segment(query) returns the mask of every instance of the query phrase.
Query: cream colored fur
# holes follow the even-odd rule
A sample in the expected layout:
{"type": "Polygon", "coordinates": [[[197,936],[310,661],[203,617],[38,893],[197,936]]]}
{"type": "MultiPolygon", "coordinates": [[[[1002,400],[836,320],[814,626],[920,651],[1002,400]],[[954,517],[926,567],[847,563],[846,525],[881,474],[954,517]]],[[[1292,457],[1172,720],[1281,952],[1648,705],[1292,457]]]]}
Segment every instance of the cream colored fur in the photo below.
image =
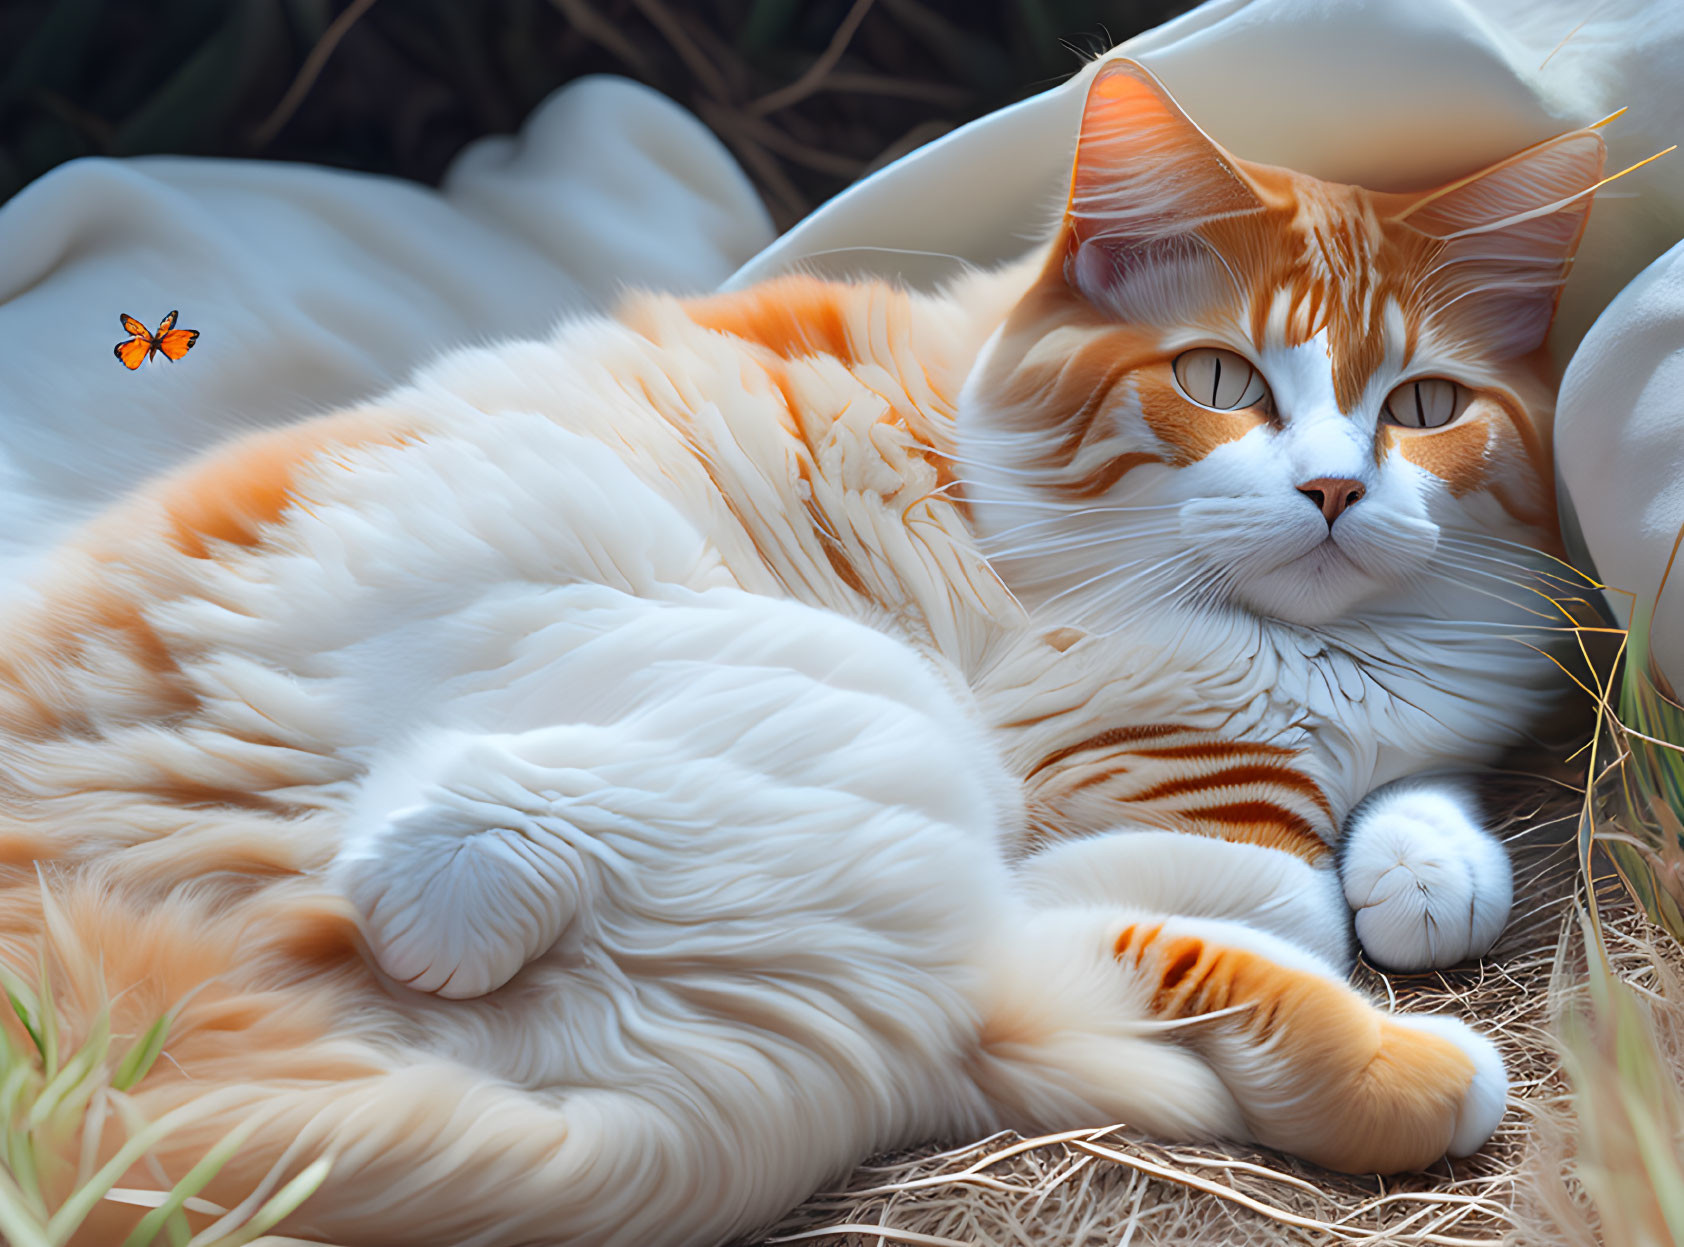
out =
{"type": "MultiPolygon", "coordinates": [[[[156,1108],[205,1096],[206,1127],[177,1141],[183,1159],[227,1122],[256,1114],[268,1122],[227,1183],[326,1149],[336,1167],[298,1225],[355,1244],[716,1243],[768,1218],[873,1149],[991,1127],[1125,1121],[1170,1137],[1247,1136],[1293,1146],[1256,1097],[1288,1055],[1238,1057],[1150,1014],[1151,987],[1118,965],[1112,946],[1131,920],[1172,909],[1231,919],[1204,932],[1335,985],[1343,941],[1292,875],[1318,872],[1267,850],[1147,836],[1072,843],[1014,868],[1023,798],[987,720],[1009,705],[1057,704],[1086,718],[1163,693],[1162,668],[1092,639],[1059,651],[993,576],[895,411],[922,411],[943,440],[939,393],[819,358],[788,365],[788,385],[830,398],[824,474],[792,471],[801,446],[739,346],[655,302],[639,312],[643,333],[602,321],[568,327],[552,342],[456,355],[355,421],[377,444],[328,446],[299,467],[292,504],[259,545],[188,555],[166,541],[169,481],[65,553],[61,580],[11,622],[7,827],[45,845],[47,890],[183,929],[157,956],[191,978],[192,932],[232,922],[247,953],[209,973],[249,999],[315,1000],[327,1015],[281,1054],[233,1038],[221,1069],[195,1066],[190,1042],[140,1099],[156,1108]],[[177,670],[90,624],[68,670],[28,673],[60,647],[76,579],[137,602],[177,670]],[[352,954],[312,971],[275,942],[274,913],[335,906],[342,891],[359,911],[374,970],[352,954]],[[821,547],[783,519],[810,503],[875,592],[873,600],[842,591],[821,547]],[[173,791],[248,793],[255,806],[237,815],[149,795],[173,791]],[[280,853],[278,877],[250,890],[251,861],[280,853]]],[[[956,370],[976,336],[939,303],[881,291],[868,296],[899,350],[956,370]]],[[[1452,1026],[1476,1099],[1429,1132],[1419,1159],[1484,1138],[1501,1070],[1482,1041],[1452,1026]]],[[[30,935],[33,881],[16,878],[5,895],[14,957],[44,943],[78,981],[96,972],[95,949],[30,935]]],[[[113,958],[107,987],[131,989],[113,958]]]]}
{"type": "MultiPolygon", "coordinates": [[[[334,1168],[288,1230],[358,1245],[715,1244],[752,1229],[875,1150],[982,1129],[1126,1124],[1172,1138],[1250,1138],[1341,1169],[1397,1171],[1479,1147],[1502,1115],[1507,1080],[1496,1049],[1456,1020],[1395,1018],[1345,986],[1352,904],[1363,940],[1434,964],[1484,949],[1508,905],[1466,872],[1507,873],[1451,788],[1385,786],[1417,771],[1491,756],[1526,728],[1489,699],[1512,686],[1528,711],[1545,703],[1531,658],[1457,678],[1485,638],[1454,644],[1473,593],[1425,594],[1433,629],[1398,631],[1408,577],[1378,593],[1384,558],[1294,612],[1162,591],[1125,602],[1102,580],[1128,529],[1080,529],[1039,574],[1010,543],[1049,510],[1087,522],[1128,500],[1049,504],[1025,461],[1002,325],[1059,275],[1056,250],[936,296],[799,282],[691,305],[653,297],[538,341],[452,355],[370,406],[236,444],[131,497],[57,554],[52,575],[5,620],[0,670],[0,957],[49,962],[74,1030],[110,1001],[118,1027],[139,1028],[185,997],[167,1055],[136,1093],[144,1112],[194,1104],[201,1120],[171,1138],[158,1164],[180,1172],[234,1121],[256,1120],[258,1133],[207,1194],[226,1203],[322,1154],[334,1168]],[[1429,939],[1449,897],[1468,910],[1467,930],[1429,939]]],[[[1217,445],[1173,480],[1250,481],[1244,467],[1351,438],[1319,408],[1217,445]]],[[[1462,497],[1407,464],[1385,486],[1409,537],[1462,497]]],[[[1212,559],[1268,537],[1208,520],[1196,497],[1165,530],[1212,559]]],[[[1293,521],[1338,537],[1280,471],[1293,521]]],[[[1298,354],[1303,394],[1335,392],[1298,354]]]]}

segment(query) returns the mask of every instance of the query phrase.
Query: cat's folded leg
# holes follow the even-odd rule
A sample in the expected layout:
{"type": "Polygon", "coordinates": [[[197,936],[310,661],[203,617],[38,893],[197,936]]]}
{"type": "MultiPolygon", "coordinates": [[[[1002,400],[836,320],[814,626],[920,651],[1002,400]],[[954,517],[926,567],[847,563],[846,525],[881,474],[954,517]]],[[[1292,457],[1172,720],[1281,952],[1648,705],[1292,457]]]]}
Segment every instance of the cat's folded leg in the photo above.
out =
{"type": "Polygon", "coordinates": [[[1505,926],[1513,899],[1512,868],[1502,844],[1481,824],[1478,806],[1467,787],[1450,779],[1404,780],[1376,790],[1350,817],[1341,850],[1340,873],[1346,899],[1355,914],[1356,935],[1366,954],[1378,965],[1398,971],[1445,967],[1488,952],[1505,926]]]}
{"type": "Polygon", "coordinates": [[[452,739],[369,786],[335,866],[336,879],[356,909],[371,954],[382,971],[410,988],[452,998],[470,998],[494,991],[556,942],[578,912],[580,880],[578,859],[565,834],[565,825],[541,793],[530,792],[511,772],[511,758],[494,737],[452,739]],[[431,773],[430,782],[410,778],[431,773]]]}
{"type": "Polygon", "coordinates": [[[1156,1135],[1181,1139],[1235,1138],[1255,1141],[1340,1171],[1393,1173],[1424,1168],[1443,1156],[1471,1154],[1489,1138],[1504,1113],[1508,1079],[1493,1045],[1452,1017],[1391,1015],[1348,986],[1333,967],[1292,944],[1235,922],[1084,909],[1040,912],[993,960],[997,976],[984,1009],[985,1087],[1012,1123],[1036,1129],[1121,1120],[1156,1135]]]}
{"type": "Polygon", "coordinates": [[[1387,1014],[1344,983],[1332,969],[1281,941],[1236,924],[1206,920],[1154,919],[1125,923],[1113,939],[1116,962],[1137,977],[1152,1019],[1182,1025],[1178,1040],[1204,1056],[1234,1096],[1254,1139],[1334,1169],[1355,1172],[1395,1172],[1423,1167],[1442,1156],[1471,1154],[1489,1138],[1504,1112],[1508,1080],[1495,1047],[1454,1017],[1387,1014]]]}
{"type": "Polygon", "coordinates": [[[1349,966],[1354,958],[1350,919],[1330,850],[1314,860],[1258,844],[1237,843],[1188,832],[1138,828],[1066,840],[1040,849],[1017,866],[1020,883],[1044,904],[1089,903],[1130,906],[1148,911],[1240,921],[1313,952],[1335,966],[1349,966]]]}
{"type": "Polygon", "coordinates": [[[1033,1129],[1123,1121],[1156,1135],[1180,1139],[1237,1138],[1258,1142],[1340,1171],[1389,1173],[1421,1169],[1445,1155],[1471,1154],[1489,1138],[1504,1113],[1508,1080],[1495,1047],[1454,1017],[1391,1015],[1346,984],[1337,969],[1301,948],[1241,923],[1085,907],[1040,911],[990,957],[995,976],[983,1009],[985,1090],[1005,1108],[1005,1120],[1033,1129]]]}

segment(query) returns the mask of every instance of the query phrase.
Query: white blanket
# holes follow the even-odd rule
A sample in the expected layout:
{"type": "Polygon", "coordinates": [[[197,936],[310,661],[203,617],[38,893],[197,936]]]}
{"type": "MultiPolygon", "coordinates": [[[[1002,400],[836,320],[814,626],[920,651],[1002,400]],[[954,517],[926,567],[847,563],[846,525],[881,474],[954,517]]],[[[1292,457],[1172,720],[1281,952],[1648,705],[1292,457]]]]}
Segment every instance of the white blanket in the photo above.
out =
{"type": "Polygon", "coordinates": [[[563,315],[607,305],[623,286],[710,291],[774,236],[757,194],[719,141],[692,115],[651,90],[621,79],[596,76],[561,89],[532,115],[518,138],[483,139],[460,154],[438,192],[399,180],[295,164],[185,158],[73,161],[38,180],[0,210],[0,465],[0,575],[13,574],[56,533],[138,480],[237,429],[282,421],[378,394],[444,348],[504,338],[544,335],[563,315]],[[130,373],[112,356],[125,312],[153,326],[171,309],[202,336],[181,363],[158,359],[130,373]]]}
{"type": "MultiPolygon", "coordinates": [[[[378,391],[439,350],[462,343],[541,333],[566,312],[605,304],[622,284],[698,289],[748,281],[800,264],[933,282],[963,262],[986,263],[1016,253],[1061,205],[1085,75],[926,146],[841,195],[775,243],[754,193],[725,150],[688,114],[646,89],[612,79],[589,79],[564,88],[534,115],[519,138],[485,140],[463,153],[438,193],[381,178],[297,166],[179,158],[76,162],[41,179],[0,210],[0,332],[10,366],[0,370],[0,574],[20,571],[30,552],[116,492],[229,430],[318,410],[378,391]],[[110,357],[122,311],[154,323],[173,307],[203,336],[188,360],[127,371],[110,357]]],[[[1433,185],[1554,133],[1632,108],[1606,130],[1615,169],[1684,137],[1684,3],[1662,0],[1213,0],[1117,49],[1151,64],[1212,135],[1244,157],[1389,190],[1433,185]]],[[[1597,566],[1611,583],[1652,596],[1684,511],[1684,256],[1672,252],[1612,309],[1569,369],[1558,423],[1561,471],[1597,566]]],[[[1684,234],[1684,153],[1658,161],[1601,193],[1558,322],[1554,345],[1565,360],[1618,291],[1684,234]]],[[[1684,682],[1684,599],[1659,617],[1656,647],[1665,667],[1684,682]]]]}

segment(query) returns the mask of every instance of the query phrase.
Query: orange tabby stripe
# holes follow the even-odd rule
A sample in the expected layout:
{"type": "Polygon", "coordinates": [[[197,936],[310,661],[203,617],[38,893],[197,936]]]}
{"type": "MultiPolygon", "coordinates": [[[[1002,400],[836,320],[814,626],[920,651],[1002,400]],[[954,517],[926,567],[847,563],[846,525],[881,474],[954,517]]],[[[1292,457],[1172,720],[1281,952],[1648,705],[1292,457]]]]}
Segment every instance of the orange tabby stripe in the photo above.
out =
{"type": "Polygon", "coordinates": [[[1179,467],[1201,461],[1220,446],[1236,441],[1266,422],[1264,414],[1258,410],[1216,411],[1197,407],[1182,396],[1170,380],[1168,366],[1147,371],[1140,379],[1143,419],[1154,435],[1172,450],[1170,462],[1179,467]]]}
{"type": "Polygon", "coordinates": [[[1195,1050],[1214,1042],[1213,1055],[1243,1044],[1255,1057],[1228,1068],[1228,1079],[1261,1143],[1283,1145],[1320,1165],[1349,1172],[1392,1172],[1425,1164],[1441,1155],[1456,1124],[1462,1094],[1474,1074],[1470,1058],[1442,1037],[1401,1026],[1349,987],[1311,972],[1284,967],[1258,953],[1175,930],[1162,921],[1126,925],[1115,938],[1112,956],[1127,973],[1140,975],[1154,1018],[1193,1024],[1178,1032],[1195,1050]]]}
{"type": "Polygon", "coordinates": [[[1055,751],[1048,755],[1031,770],[1026,778],[1032,779],[1042,771],[1078,753],[1106,749],[1119,745],[1128,745],[1140,741],[1186,733],[1194,730],[1178,724],[1163,725],[1146,725],[1112,728],[1055,751]]]}
{"type": "Polygon", "coordinates": [[[1221,805],[1196,807],[1183,814],[1194,830],[1226,840],[1255,844],[1288,852],[1318,865],[1331,854],[1331,849],[1306,818],[1282,806],[1266,801],[1249,801],[1221,805]]]}
{"type": "Polygon", "coordinates": [[[1228,840],[1281,849],[1313,863],[1326,861],[1336,824],[1330,804],[1319,786],[1291,764],[1295,752],[1278,745],[1238,741],[1178,725],[1143,725],[1108,730],[1046,754],[1024,777],[1034,820],[1041,835],[1089,834],[1131,824],[1169,827],[1228,840]]]}
{"type": "Polygon", "coordinates": [[[1118,456],[1089,473],[1064,484],[1061,490],[1075,499],[1088,500],[1101,496],[1112,488],[1126,475],[1135,468],[1147,464],[1165,462],[1162,458],[1154,454],[1135,452],[1118,456]]]}
{"type": "Polygon", "coordinates": [[[1233,766],[1195,776],[1166,780],[1136,795],[1138,800],[1149,801],[1218,789],[1255,785],[1275,785],[1303,795],[1313,801],[1332,819],[1331,809],[1317,784],[1284,765],[1255,765],[1233,766]]]}

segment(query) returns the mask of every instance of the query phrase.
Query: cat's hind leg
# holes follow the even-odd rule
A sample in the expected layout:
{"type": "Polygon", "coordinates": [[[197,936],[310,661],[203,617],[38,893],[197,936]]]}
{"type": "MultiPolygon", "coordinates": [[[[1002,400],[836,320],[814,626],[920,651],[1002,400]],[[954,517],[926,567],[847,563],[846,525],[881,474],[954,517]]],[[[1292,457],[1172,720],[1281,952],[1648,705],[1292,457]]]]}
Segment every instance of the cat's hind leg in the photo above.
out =
{"type": "Polygon", "coordinates": [[[1470,1154],[1490,1137],[1504,1111],[1508,1082],[1496,1048],[1453,1017],[1390,1015],[1345,984],[1332,967],[1286,942],[1233,922],[1140,914],[1132,918],[1080,910],[1042,913],[1031,930],[1015,933],[1019,953],[985,1015],[984,1036],[1013,1033],[1014,1048],[994,1047],[990,1092],[1027,1118],[1031,1128],[1072,1123],[1070,1096],[1081,1096],[1094,1123],[1119,1120],[1157,1134],[1178,1138],[1240,1137],[1274,1147],[1334,1170],[1396,1173],[1425,1167],[1444,1155],[1470,1154]]]}
{"type": "Polygon", "coordinates": [[[1186,1041],[1206,1058],[1236,1097],[1256,1140],[1334,1169],[1357,1172],[1391,1172],[1424,1167],[1442,1155],[1465,1155],[1480,1148],[1494,1130],[1504,1111],[1508,1080],[1495,1047],[1455,1018],[1385,1013],[1316,962],[1285,945],[1232,924],[1173,919],[1132,922],[1118,932],[1113,945],[1117,962],[1150,990],[1150,1014],[1162,1022],[1190,1022],[1186,1041]]]}
{"type": "Polygon", "coordinates": [[[1477,803],[1465,787],[1449,780],[1408,780],[1382,787],[1360,805],[1349,820],[1340,855],[1340,874],[1346,899],[1354,912],[1356,936],[1368,957],[1383,968],[1408,971],[1449,966],[1488,952],[1506,924],[1513,899],[1512,868],[1503,846],[1482,824],[1477,803]]]}
{"type": "MultiPolygon", "coordinates": [[[[786,836],[803,846],[825,843],[799,820],[776,812],[811,798],[889,810],[965,834],[988,861],[1017,792],[945,672],[891,637],[837,615],[723,588],[672,605],[623,599],[619,609],[582,622],[580,610],[538,637],[539,670],[497,692],[501,700],[463,699],[443,709],[458,723],[510,725],[508,731],[422,730],[388,743],[349,798],[333,882],[353,904],[372,960],[386,975],[416,990],[459,999],[493,993],[554,946],[563,961],[632,908],[639,923],[670,901],[673,921],[690,930],[706,926],[703,904],[759,879],[786,836]],[[651,863],[672,878],[701,876],[698,895],[652,899],[639,893],[651,863]],[[733,792],[754,807],[752,813],[732,813],[733,792]],[[637,868],[624,855],[650,853],[637,868]]],[[[815,850],[814,869],[841,872],[836,847],[815,850]]]]}
{"type": "Polygon", "coordinates": [[[1018,865],[1018,883],[1042,904],[1088,903],[1243,922],[1252,929],[1268,932],[1320,956],[1334,966],[1350,966],[1354,958],[1349,915],[1330,850],[1313,860],[1271,847],[1233,842],[1188,832],[1151,829],[1121,829],[1107,834],[1071,839],[1038,850],[1018,865]]]}

